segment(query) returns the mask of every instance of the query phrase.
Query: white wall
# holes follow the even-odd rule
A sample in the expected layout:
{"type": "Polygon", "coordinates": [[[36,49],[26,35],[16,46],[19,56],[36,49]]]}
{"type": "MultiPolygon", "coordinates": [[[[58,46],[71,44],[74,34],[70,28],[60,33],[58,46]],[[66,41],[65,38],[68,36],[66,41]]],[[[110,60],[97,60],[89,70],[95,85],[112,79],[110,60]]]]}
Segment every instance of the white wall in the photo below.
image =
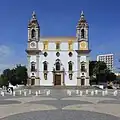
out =
{"type": "MultiPolygon", "coordinates": [[[[48,50],[46,51],[48,53],[48,56],[46,57],[42,54],[38,55],[40,56],[39,59],[39,73],[40,81],[40,85],[44,85],[49,86],[53,85],[53,75],[52,70],[53,72],[53,66],[55,69],[55,65],[54,65],[56,61],[56,59],[60,59],[62,64],[61,69],[64,67],[65,71],[64,81],[65,85],[77,85],[77,54],[75,50],[77,50],[78,46],[77,42],[74,42],[73,47],[73,51],[71,51],[73,55],[71,56],[73,57],[69,57],[68,42],[63,42],[60,44],[60,48],[61,50],[59,51],[60,55],[58,58],[56,55],[57,51],[56,50],[56,43],[52,42],[49,42],[48,46],[48,50]],[[68,66],[68,62],[71,61],[73,62],[73,79],[71,80],[69,79],[68,66]],[[49,70],[47,78],[49,79],[45,80],[44,78],[43,67],[43,62],[46,61],[48,62],[48,72],[49,70]]],[[[34,61],[35,63],[36,61],[36,55],[32,55],[30,58],[30,62],[34,61]]],[[[39,50],[43,50],[43,42],[39,42],[39,50]]],[[[42,53],[46,52],[45,51],[42,51],[42,53]]],[[[31,74],[32,75],[33,71],[31,74]]],[[[35,72],[34,73],[35,75],[35,72]]]]}
{"type": "MultiPolygon", "coordinates": [[[[55,50],[56,52],[56,41],[54,42],[48,42],[48,50],[52,51],[55,50]]],[[[63,41],[65,42],[60,42],[60,49],[63,50],[69,50],[68,47],[68,42],[66,41],[67,42],[63,41]]],[[[77,50],[78,48],[78,44],[75,40],[75,42],[73,42],[73,50],[77,50]]],[[[39,50],[43,50],[43,41],[39,41],[38,46],[39,46],[39,50]]]]}

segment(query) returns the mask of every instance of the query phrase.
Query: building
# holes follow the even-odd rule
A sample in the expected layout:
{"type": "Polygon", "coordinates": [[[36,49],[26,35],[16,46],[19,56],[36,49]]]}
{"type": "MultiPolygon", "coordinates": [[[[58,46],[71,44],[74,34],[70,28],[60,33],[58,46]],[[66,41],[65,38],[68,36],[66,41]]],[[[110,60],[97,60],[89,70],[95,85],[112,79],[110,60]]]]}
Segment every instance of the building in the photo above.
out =
{"type": "Polygon", "coordinates": [[[83,85],[85,86],[89,86],[89,57],[90,49],[89,51],[88,32],[88,24],[86,20],[85,19],[84,14],[82,11],[80,18],[76,27],[76,36],[72,37],[41,37],[40,34],[40,30],[43,28],[40,28],[35,12],[33,12],[31,20],[29,21],[28,28],[28,34],[27,49],[26,49],[28,61],[28,77],[29,77],[28,81],[28,85],[53,86],[59,85],[64,86],[79,86],[83,85]]]}
{"type": "Polygon", "coordinates": [[[103,55],[98,55],[97,57],[97,61],[104,61],[109,69],[110,70],[113,72],[113,54],[105,54],[103,55]]]}

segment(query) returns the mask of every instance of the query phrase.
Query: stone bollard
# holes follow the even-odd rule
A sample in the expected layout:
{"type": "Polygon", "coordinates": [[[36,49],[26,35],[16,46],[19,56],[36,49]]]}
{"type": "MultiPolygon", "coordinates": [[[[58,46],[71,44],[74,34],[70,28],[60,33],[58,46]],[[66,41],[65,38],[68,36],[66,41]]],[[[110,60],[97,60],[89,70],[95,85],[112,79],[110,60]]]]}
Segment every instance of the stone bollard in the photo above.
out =
{"type": "Polygon", "coordinates": [[[69,90],[67,90],[67,95],[69,95],[69,90]]]}
{"type": "Polygon", "coordinates": [[[79,94],[79,90],[76,90],[76,94],[79,94]]]}
{"type": "Polygon", "coordinates": [[[31,89],[30,91],[29,89],[29,95],[33,94],[32,93],[31,89]]]}
{"type": "Polygon", "coordinates": [[[47,96],[50,95],[50,91],[49,89],[46,93],[47,96]]]}
{"type": "Polygon", "coordinates": [[[16,94],[14,90],[13,92],[13,96],[17,95],[16,94]]]}
{"type": "Polygon", "coordinates": [[[105,91],[102,91],[102,96],[105,96],[105,91]]]}
{"type": "Polygon", "coordinates": [[[5,94],[2,90],[1,92],[1,96],[5,96],[5,94]]]}
{"type": "Polygon", "coordinates": [[[71,95],[71,91],[69,90],[67,90],[67,93],[70,97],[71,95]]]}
{"type": "Polygon", "coordinates": [[[24,92],[24,96],[27,96],[27,94],[25,90],[24,92]]]}
{"type": "Polygon", "coordinates": [[[71,91],[69,91],[69,96],[71,96],[71,91]]]}
{"type": "Polygon", "coordinates": [[[80,91],[80,94],[78,95],[83,96],[83,91],[80,91]]]}
{"type": "Polygon", "coordinates": [[[38,92],[39,96],[41,93],[40,89],[38,92]]]}
{"type": "Polygon", "coordinates": [[[13,93],[14,92],[10,91],[10,95],[13,95],[13,93]]]}
{"type": "Polygon", "coordinates": [[[22,93],[21,89],[19,92],[20,96],[22,93]]]}
{"type": "Polygon", "coordinates": [[[113,96],[117,96],[118,92],[116,89],[113,94],[115,95],[113,96]]]}
{"type": "Polygon", "coordinates": [[[105,95],[108,95],[108,91],[106,89],[105,91],[105,95]]]}
{"type": "Polygon", "coordinates": [[[98,90],[95,90],[95,94],[97,95],[98,94],[98,90]]]}
{"type": "Polygon", "coordinates": [[[87,96],[88,94],[88,90],[87,89],[85,93],[86,93],[87,96]]]}
{"type": "Polygon", "coordinates": [[[92,89],[91,94],[92,97],[94,95],[94,91],[92,89]]]}
{"type": "Polygon", "coordinates": [[[36,91],[35,95],[38,96],[38,92],[36,91]]]}
{"type": "Polygon", "coordinates": [[[51,92],[49,89],[49,94],[50,96],[51,92]]]}

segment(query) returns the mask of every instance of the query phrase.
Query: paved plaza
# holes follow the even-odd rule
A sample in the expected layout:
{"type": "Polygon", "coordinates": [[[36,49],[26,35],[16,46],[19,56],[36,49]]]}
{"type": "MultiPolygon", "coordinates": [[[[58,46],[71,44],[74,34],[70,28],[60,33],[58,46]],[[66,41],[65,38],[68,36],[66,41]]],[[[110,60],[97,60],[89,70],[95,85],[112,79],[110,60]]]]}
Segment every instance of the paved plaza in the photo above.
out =
{"type": "Polygon", "coordinates": [[[20,92],[20,90],[16,90],[14,95],[11,95],[7,93],[6,92],[4,96],[0,96],[0,120],[120,120],[120,93],[119,89],[115,95],[115,90],[108,90],[106,96],[104,93],[103,95],[103,90],[98,90],[95,94],[95,90],[89,89],[87,94],[85,90],[79,90],[77,91],[73,89],[68,90],[64,89],[40,89],[40,94],[38,91],[36,94],[36,90],[31,90],[31,94],[30,95],[30,90],[26,89],[20,92]],[[94,91],[94,94],[91,92],[94,91]],[[26,92],[26,94],[23,93],[26,92]]]}

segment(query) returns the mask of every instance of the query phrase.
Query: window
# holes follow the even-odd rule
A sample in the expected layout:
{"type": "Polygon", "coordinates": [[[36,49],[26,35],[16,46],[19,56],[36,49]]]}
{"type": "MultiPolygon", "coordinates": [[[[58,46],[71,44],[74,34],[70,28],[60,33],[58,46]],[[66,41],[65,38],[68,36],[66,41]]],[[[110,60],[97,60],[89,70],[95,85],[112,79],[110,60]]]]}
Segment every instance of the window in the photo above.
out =
{"type": "Polygon", "coordinates": [[[43,48],[44,47],[43,49],[45,50],[48,50],[48,42],[46,40],[43,44],[43,48]]]}
{"type": "Polygon", "coordinates": [[[47,80],[47,73],[44,73],[44,79],[47,80]]]}
{"type": "Polygon", "coordinates": [[[58,62],[60,61],[56,62],[56,70],[60,70],[60,62],[58,62]]]}
{"type": "Polygon", "coordinates": [[[73,74],[69,74],[69,79],[72,80],[72,78],[73,74]]]}
{"type": "Polygon", "coordinates": [[[81,74],[84,76],[84,73],[81,74]]]}
{"type": "Polygon", "coordinates": [[[71,60],[69,63],[68,61],[68,67],[69,71],[72,71],[73,68],[71,60]]]}
{"type": "Polygon", "coordinates": [[[33,29],[32,28],[31,37],[34,38],[35,38],[36,34],[35,30],[33,29]]]}
{"type": "Polygon", "coordinates": [[[60,48],[60,43],[56,43],[56,50],[59,50],[60,48]]]}
{"type": "Polygon", "coordinates": [[[69,56],[72,57],[72,52],[69,52],[69,56]]]}
{"type": "Polygon", "coordinates": [[[83,61],[81,64],[81,71],[84,72],[85,72],[85,63],[83,61]]]}
{"type": "Polygon", "coordinates": [[[59,51],[58,53],[57,51],[56,56],[59,57],[60,55],[59,51]]]}
{"type": "Polygon", "coordinates": [[[44,71],[46,71],[48,70],[47,62],[45,60],[43,63],[44,67],[43,65],[44,69],[43,67],[44,71]]]}
{"type": "Polygon", "coordinates": [[[82,38],[86,37],[84,35],[84,29],[82,29],[81,32],[81,38],[82,38]]]}
{"type": "Polygon", "coordinates": [[[47,52],[44,52],[44,56],[47,57],[48,53],[47,55],[47,52]]]}
{"type": "Polygon", "coordinates": [[[35,71],[35,62],[31,62],[31,71],[35,71]]]}
{"type": "Polygon", "coordinates": [[[73,47],[72,44],[73,43],[70,43],[68,44],[69,48],[68,48],[70,52],[73,48],[71,47],[73,47]]]}

